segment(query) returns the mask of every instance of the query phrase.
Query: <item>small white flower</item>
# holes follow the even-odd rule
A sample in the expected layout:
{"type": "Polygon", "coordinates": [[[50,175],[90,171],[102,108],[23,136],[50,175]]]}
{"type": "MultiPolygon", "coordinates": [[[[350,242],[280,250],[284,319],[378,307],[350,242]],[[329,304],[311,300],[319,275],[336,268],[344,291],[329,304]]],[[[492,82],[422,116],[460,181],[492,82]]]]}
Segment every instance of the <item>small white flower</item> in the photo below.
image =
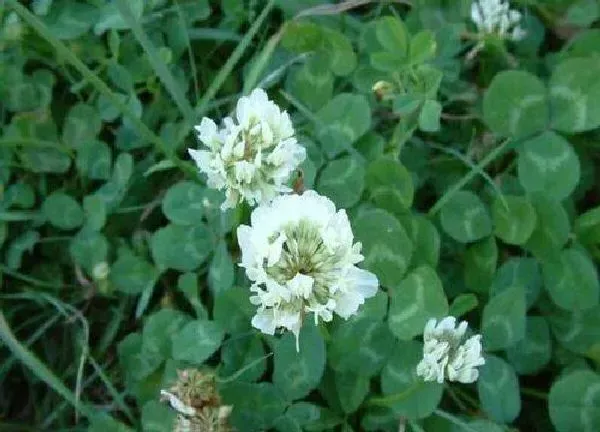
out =
{"type": "Polygon", "coordinates": [[[425,327],[424,336],[423,358],[417,366],[417,375],[423,377],[424,381],[436,381],[442,384],[447,376],[448,381],[457,381],[463,383],[471,383],[476,381],[479,375],[477,367],[486,363],[482,355],[481,335],[472,336],[462,343],[467,329],[467,322],[463,321],[456,328],[456,319],[450,315],[438,322],[434,319],[429,320],[425,327]]]}
{"type": "Polygon", "coordinates": [[[474,0],[471,6],[471,19],[476,25],[480,34],[493,34],[516,41],[523,39],[527,33],[518,25],[521,19],[520,12],[510,9],[509,1],[499,0],[474,0]]]}
{"type": "Polygon", "coordinates": [[[207,175],[208,186],[220,190],[225,190],[226,200],[222,205],[222,209],[234,207],[240,202],[246,200],[251,206],[267,202],[281,193],[291,191],[285,184],[294,170],[303,162],[306,156],[305,149],[297,143],[294,130],[289,115],[268,98],[263,89],[254,89],[250,95],[239,100],[236,108],[235,119],[230,117],[225,118],[220,129],[213,120],[205,117],[196,128],[199,139],[207,149],[187,149],[200,170],[207,175]]]}
{"type": "Polygon", "coordinates": [[[348,218],[344,210],[337,211],[332,201],[311,190],[301,195],[282,195],[272,201],[255,209],[251,216],[251,226],[241,225],[237,231],[238,240],[242,254],[241,265],[252,282],[250,302],[259,307],[252,321],[252,325],[267,334],[274,334],[275,330],[281,328],[292,331],[296,337],[297,350],[299,332],[306,314],[313,313],[315,324],[320,317],[325,322],[333,320],[333,312],[345,319],[355,314],[366,298],[374,296],[379,288],[376,275],[355,266],[363,260],[360,243],[353,243],[353,235],[348,218]]]}

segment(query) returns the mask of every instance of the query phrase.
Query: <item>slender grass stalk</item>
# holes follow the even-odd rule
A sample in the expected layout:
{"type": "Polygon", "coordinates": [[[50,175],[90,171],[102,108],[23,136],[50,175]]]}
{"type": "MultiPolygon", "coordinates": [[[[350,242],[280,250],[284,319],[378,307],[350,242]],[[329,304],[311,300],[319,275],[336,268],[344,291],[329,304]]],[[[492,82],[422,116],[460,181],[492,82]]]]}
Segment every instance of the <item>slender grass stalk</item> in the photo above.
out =
{"type": "Polygon", "coordinates": [[[165,63],[160,57],[158,51],[131,10],[127,0],[116,0],[116,5],[125,23],[130,27],[133,34],[142,47],[148,59],[156,74],[181,112],[185,120],[186,124],[194,124],[194,114],[192,106],[188,101],[184,91],[179,85],[165,63]]]}
{"type": "Polygon", "coordinates": [[[274,354],[272,352],[254,360],[244,367],[234,373],[230,376],[226,378],[222,379],[217,379],[217,382],[223,384],[231,382],[235,380],[245,372],[257,364],[264,360],[265,360],[274,354]]]}
{"type": "Polygon", "coordinates": [[[432,143],[428,143],[428,145],[436,149],[445,153],[453,156],[459,160],[473,171],[473,170],[483,178],[491,187],[502,202],[505,208],[508,209],[508,205],[505,198],[503,193],[490,176],[484,170],[480,168],[472,161],[466,157],[458,151],[452,148],[447,148],[443,146],[432,143]]]}
{"type": "Polygon", "coordinates": [[[418,381],[412,385],[412,386],[401,392],[385,396],[372,398],[367,401],[367,405],[390,406],[409,397],[417,391],[423,386],[424,382],[422,381],[418,381]]]}
{"type": "Polygon", "coordinates": [[[457,417],[440,409],[434,410],[434,414],[458,426],[463,430],[471,432],[477,432],[479,431],[471,427],[465,422],[457,417]]]}
{"type": "Polygon", "coordinates": [[[50,369],[31,352],[18,341],[12,332],[1,310],[0,313],[0,339],[12,354],[28,368],[38,378],[45,383],[68,402],[82,415],[88,418],[93,418],[96,414],[95,410],[90,406],[85,403],[78,403],[77,398],[50,369]]]}
{"type": "Polygon", "coordinates": [[[174,0],[174,6],[178,16],[179,24],[183,31],[188,54],[188,58],[190,66],[194,88],[195,102],[196,103],[200,100],[199,92],[199,85],[197,76],[198,74],[196,66],[194,59],[193,52],[191,45],[190,37],[187,26],[185,18],[183,11],[178,2],[178,0],[174,0]]]}
{"type": "Polygon", "coordinates": [[[206,114],[208,106],[243,55],[251,44],[253,38],[262,27],[267,17],[274,5],[274,0],[269,0],[262,11],[233,52],[219,71],[199,102],[196,108],[196,113],[199,118],[206,114]]]}
{"type": "Polygon", "coordinates": [[[435,216],[448,201],[459,191],[484,169],[498,157],[503,154],[506,149],[511,142],[511,141],[507,139],[501,145],[497,147],[484,158],[464,176],[446,191],[443,195],[428,212],[429,217],[435,216]]]}
{"type": "MultiPolygon", "coordinates": [[[[45,332],[57,322],[59,318],[59,315],[53,315],[52,317],[44,322],[44,324],[37,328],[33,334],[26,340],[24,346],[28,347],[34,343],[43,336],[45,332]]],[[[0,367],[0,377],[4,376],[17,360],[16,357],[9,357],[0,367]]]]}

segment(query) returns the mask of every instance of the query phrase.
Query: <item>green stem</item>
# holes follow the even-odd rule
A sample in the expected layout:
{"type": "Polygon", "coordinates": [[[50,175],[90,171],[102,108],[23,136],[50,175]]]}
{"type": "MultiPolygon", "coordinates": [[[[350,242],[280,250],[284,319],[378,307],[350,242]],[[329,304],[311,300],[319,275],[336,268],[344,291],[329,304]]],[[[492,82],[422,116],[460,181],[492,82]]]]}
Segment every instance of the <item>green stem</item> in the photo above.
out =
{"type": "Polygon", "coordinates": [[[478,432],[477,430],[471,427],[465,422],[453,415],[444,411],[438,409],[434,411],[434,414],[458,426],[463,430],[471,432],[478,432]]]}
{"type": "Polygon", "coordinates": [[[68,286],[68,285],[40,280],[32,277],[10,269],[4,265],[0,264],[0,274],[4,273],[14,278],[30,284],[36,286],[44,288],[63,288],[68,286]]]}
{"type": "Polygon", "coordinates": [[[525,387],[521,387],[521,392],[525,395],[533,397],[542,400],[547,400],[549,396],[545,393],[536,389],[529,388],[525,387]]]}
{"type": "Polygon", "coordinates": [[[476,176],[498,157],[503,154],[511,141],[507,138],[501,145],[497,147],[483,159],[468,173],[460,180],[447,190],[444,194],[427,213],[431,217],[436,215],[447,202],[476,176]]]}
{"type": "Polygon", "coordinates": [[[97,415],[94,408],[84,403],[78,402],[76,397],[49,368],[17,340],[11,330],[2,312],[0,310],[0,338],[12,354],[26,366],[37,377],[65,399],[68,402],[80,413],[84,416],[91,419],[97,415]]]}
{"type": "Polygon", "coordinates": [[[401,392],[385,396],[371,398],[367,401],[367,405],[387,406],[388,407],[396,403],[405,399],[410,396],[417,391],[424,385],[424,381],[418,381],[412,385],[412,386],[401,392]]]}

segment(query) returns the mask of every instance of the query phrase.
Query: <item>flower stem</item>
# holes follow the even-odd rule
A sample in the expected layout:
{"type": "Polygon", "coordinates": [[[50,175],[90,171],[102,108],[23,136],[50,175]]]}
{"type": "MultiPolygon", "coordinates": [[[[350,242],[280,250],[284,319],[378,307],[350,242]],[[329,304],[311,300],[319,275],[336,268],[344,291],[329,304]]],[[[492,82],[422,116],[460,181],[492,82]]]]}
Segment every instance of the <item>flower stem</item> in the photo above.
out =
{"type": "Polygon", "coordinates": [[[412,386],[401,392],[385,396],[372,398],[367,401],[367,405],[390,406],[407,398],[420,389],[423,385],[425,381],[418,381],[412,385],[412,386]]]}

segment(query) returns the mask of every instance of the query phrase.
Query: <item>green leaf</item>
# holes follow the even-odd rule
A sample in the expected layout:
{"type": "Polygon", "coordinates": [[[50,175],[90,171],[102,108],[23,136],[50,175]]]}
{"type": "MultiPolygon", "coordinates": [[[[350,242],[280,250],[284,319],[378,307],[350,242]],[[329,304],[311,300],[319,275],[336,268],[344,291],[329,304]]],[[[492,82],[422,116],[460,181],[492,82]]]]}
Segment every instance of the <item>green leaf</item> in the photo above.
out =
{"type": "Polygon", "coordinates": [[[410,340],[415,336],[422,334],[427,321],[432,318],[442,318],[448,314],[448,304],[442,284],[434,269],[427,266],[422,266],[411,272],[391,293],[391,303],[388,320],[391,331],[398,338],[402,340],[410,340]]]}
{"type": "Polygon", "coordinates": [[[513,70],[500,72],[495,76],[485,94],[483,101],[483,114],[484,120],[493,132],[501,136],[510,136],[516,138],[524,137],[546,129],[548,122],[549,110],[546,98],[546,89],[544,85],[537,77],[526,72],[513,70]]]}
{"type": "Polygon", "coordinates": [[[439,261],[440,251],[440,236],[438,230],[432,222],[424,216],[416,214],[401,218],[404,227],[405,225],[414,247],[413,253],[411,259],[410,267],[417,267],[423,265],[427,265],[433,267],[437,267],[439,261]]]}
{"type": "MultiPolygon", "coordinates": [[[[119,11],[117,4],[113,2],[109,2],[104,4],[100,12],[100,17],[93,21],[94,23],[94,33],[98,36],[110,29],[120,30],[129,29],[130,25],[124,19],[119,11]]],[[[129,5],[129,8],[133,17],[138,20],[142,17],[144,9],[144,0],[132,0],[129,5]]]]}
{"type": "Polygon", "coordinates": [[[115,420],[107,413],[100,413],[90,420],[90,425],[87,430],[87,432],[103,432],[107,431],[120,432],[133,432],[133,429],[131,429],[122,423],[115,420]]]}
{"type": "Polygon", "coordinates": [[[322,38],[324,57],[329,68],[335,75],[342,76],[348,76],[355,68],[357,63],[357,59],[353,49],[351,41],[342,33],[330,28],[321,28],[322,34],[322,38]]]}
{"type": "Polygon", "coordinates": [[[156,400],[152,400],[143,405],[141,419],[142,427],[144,432],[163,432],[173,430],[176,419],[176,411],[171,408],[168,404],[160,402],[156,400]]]}
{"type": "Polygon", "coordinates": [[[56,227],[65,230],[71,230],[81,226],[84,220],[84,215],[83,210],[77,201],[67,194],[60,192],[54,192],[46,198],[42,206],[42,212],[49,222],[56,227]]]}
{"type": "Polygon", "coordinates": [[[230,416],[231,425],[237,429],[250,432],[268,430],[275,421],[284,411],[286,404],[280,393],[273,384],[269,383],[252,384],[251,383],[234,383],[221,387],[220,392],[224,403],[228,405],[233,405],[233,410],[230,416]]]}
{"type": "Polygon", "coordinates": [[[258,380],[264,373],[267,367],[267,361],[263,345],[258,335],[250,338],[233,338],[226,341],[223,345],[221,351],[222,364],[220,366],[219,373],[225,380],[232,376],[236,376],[235,380],[250,382],[258,380]],[[238,376],[239,371],[243,372],[238,376]]]}
{"type": "Polygon", "coordinates": [[[146,353],[164,360],[171,358],[172,346],[172,338],[186,323],[190,322],[190,318],[181,312],[170,308],[164,308],[152,314],[145,320],[142,335],[142,351],[146,353]]]}
{"type": "Polygon", "coordinates": [[[498,258],[498,248],[495,238],[491,236],[487,238],[471,245],[467,249],[465,254],[464,273],[464,277],[465,283],[469,289],[479,293],[487,293],[492,282],[496,269],[498,258]]]}
{"type": "Polygon", "coordinates": [[[376,21],[375,30],[377,39],[384,49],[392,53],[396,53],[403,57],[407,56],[409,45],[409,38],[408,33],[404,24],[400,19],[391,16],[387,16],[376,21]]]}
{"type": "Polygon", "coordinates": [[[518,171],[519,181],[526,191],[530,193],[540,193],[547,194],[554,199],[560,201],[572,194],[580,179],[580,163],[577,155],[569,143],[554,132],[547,131],[525,142],[518,158],[518,171]]]}
{"type": "Polygon", "coordinates": [[[135,295],[140,294],[148,288],[154,285],[158,278],[159,272],[149,263],[143,259],[131,253],[127,252],[120,255],[116,262],[111,265],[110,276],[110,283],[119,291],[129,295],[135,295]]]}
{"type": "Polygon", "coordinates": [[[141,334],[137,333],[129,333],[118,345],[118,352],[119,362],[124,373],[128,385],[132,386],[147,377],[158,368],[164,359],[158,351],[149,351],[143,349],[143,338],[141,334]]]}
{"type": "Polygon", "coordinates": [[[594,56],[590,57],[569,59],[561,63],[554,69],[549,83],[550,103],[552,116],[551,121],[552,127],[557,130],[568,133],[576,133],[594,129],[600,125],[600,82],[597,78],[600,73],[600,58],[594,56]]]}
{"type": "Polygon", "coordinates": [[[322,41],[321,27],[313,22],[305,21],[297,21],[295,20],[290,22],[286,26],[282,36],[281,43],[284,48],[291,51],[299,53],[317,50],[322,41]]]}
{"type": "Polygon", "coordinates": [[[340,404],[345,413],[349,414],[356,411],[364,400],[370,389],[370,377],[354,372],[346,372],[344,373],[335,373],[335,380],[336,390],[339,398],[340,404]]]}
{"type": "Polygon", "coordinates": [[[441,401],[443,390],[443,385],[433,382],[424,382],[416,373],[417,364],[421,361],[423,353],[422,343],[414,341],[398,342],[381,375],[381,387],[384,395],[391,397],[398,395],[398,400],[388,404],[397,415],[406,417],[410,419],[420,419],[431,415],[441,401]]]}
{"type": "Polygon", "coordinates": [[[27,209],[32,208],[35,204],[36,199],[33,187],[26,183],[20,182],[11,185],[5,190],[2,199],[0,206],[4,208],[15,207],[19,207],[23,209],[27,209]]]}
{"type": "Polygon", "coordinates": [[[208,280],[209,285],[213,293],[218,293],[227,290],[233,285],[235,276],[234,262],[227,248],[227,245],[225,241],[220,241],[215,250],[209,267],[208,280]]]}
{"type": "Polygon", "coordinates": [[[571,228],[568,216],[563,206],[559,201],[546,198],[542,196],[536,196],[532,200],[537,216],[538,221],[535,229],[524,247],[531,251],[538,259],[545,260],[555,258],[558,253],[568,240],[571,228]]]}
{"type": "Polygon", "coordinates": [[[513,286],[491,298],[484,308],[483,312],[481,329],[483,336],[483,345],[487,351],[495,351],[501,349],[507,348],[521,340],[525,336],[526,316],[525,295],[523,286],[513,286]]]}
{"type": "Polygon", "coordinates": [[[305,396],[318,385],[323,374],[326,360],[324,340],[320,334],[318,328],[311,320],[307,321],[300,331],[299,344],[299,351],[296,350],[296,338],[290,331],[284,334],[274,347],[274,362],[273,383],[284,395],[290,401],[299,399],[305,396]]]}
{"type": "Polygon", "coordinates": [[[315,54],[309,58],[305,64],[298,68],[291,71],[287,78],[286,87],[290,93],[311,110],[317,110],[328,102],[333,97],[334,78],[333,74],[329,70],[323,60],[323,55],[315,54]]]}
{"type": "Polygon", "coordinates": [[[352,144],[370,129],[371,125],[371,112],[369,104],[366,98],[361,95],[346,93],[342,93],[337,95],[332,99],[320,110],[316,114],[319,124],[317,135],[324,152],[331,158],[350,148],[352,144]]]}
{"type": "Polygon", "coordinates": [[[189,272],[179,275],[177,282],[177,287],[179,291],[181,291],[192,307],[198,319],[208,319],[208,313],[204,305],[200,296],[200,290],[198,286],[198,274],[189,272]]]}
{"type": "Polygon", "coordinates": [[[85,142],[95,140],[102,128],[102,121],[99,114],[96,109],[92,106],[80,103],[73,106],[69,111],[64,121],[62,135],[63,142],[72,148],[78,149],[85,142]]]}
{"type": "Polygon", "coordinates": [[[359,370],[363,375],[372,376],[378,373],[385,363],[392,350],[394,338],[386,324],[372,318],[361,318],[347,321],[341,324],[333,331],[328,351],[328,360],[332,368],[338,372],[355,372],[359,370]],[[356,338],[359,333],[362,338],[356,338]]]}
{"type": "Polygon", "coordinates": [[[575,353],[585,355],[591,358],[600,359],[600,341],[597,336],[600,332],[600,306],[598,306],[581,311],[568,312],[557,308],[548,318],[551,325],[551,329],[553,334],[559,343],[567,349],[575,353]]]}
{"type": "Polygon", "coordinates": [[[528,198],[519,196],[505,196],[496,198],[492,205],[492,217],[494,225],[494,234],[499,238],[506,243],[516,245],[522,245],[529,239],[535,227],[537,220],[537,216],[534,208],[528,198]]]}
{"type": "Polygon", "coordinates": [[[408,94],[401,94],[395,97],[393,101],[393,112],[402,116],[408,115],[416,111],[423,103],[423,99],[422,95],[418,94],[406,93],[408,94]]]}
{"type": "Polygon", "coordinates": [[[544,262],[542,266],[544,280],[544,284],[552,300],[560,307],[569,310],[581,310],[593,307],[598,304],[600,297],[600,285],[598,279],[598,274],[592,261],[583,253],[577,249],[564,249],[557,258],[544,262]]]}
{"type": "Polygon", "coordinates": [[[354,231],[357,238],[363,244],[364,267],[373,272],[378,276],[381,284],[387,287],[393,287],[399,284],[408,268],[413,250],[413,246],[404,229],[397,219],[382,209],[371,209],[360,213],[354,221],[354,231]]]}
{"type": "Polygon", "coordinates": [[[521,409],[521,402],[519,388],[519,382],[516,374],[512,367],[500,358],[490,355],[485,358],[486,363],[480,368],[480,375],[477,383],[477,387],[483,411],[493,420],[502,423],[510,423],[518,416],[521,409]]]}
{"type": "Polygon", "coordinates": [[[423,63],[432,59],[435,57],[437,46],[434,33],[429,30],[424,30],[411,37],[410,44],[410,59],[413,64],[423,63]]]}
{"type": "Polygon", "coordinates": [[[321,408],[317,405],[307,402],[301,401],[290,405],[286,412],[286,416],[294,420],[298,427],[306,425],[318,420],[321,414],[321,408]]]}
{"type": "Polygon", "coordinates": [[[207,227],[203,223],[199,223],[192,226],[183,226],[170,224],[154,233],[151,240],[151,250],[153,259],[159,269],[161,270],[169,268],[185,272],[194,270],[206,260],[212,249],[212,242],[211,235],[207,227]]]}
{"type": "Polygon", "coordinates": [[[15,270],[21,267],[23,255],[26,252],[32,253],[35,246],[41,237],[37,231],[29,230],[20,235],[11,242],[6,255],[6,264],[11,270],[15,270]]]}
{"type": "Polygon", "coordinates": [[[400,162],[387,157],[381,157],[370,163],[367,168],[365,180],[366,186],[374,203],[379,207],[396,214],[402,214],[411,208],[414,195],[414,187],[411,174],[400,162]]]}
{"type": "Polygon", "coordinates": [[[507,356],[509,361],[518,373],[522,375],[536,374],[545,366],[548,364],[551,358],[552,350],[549,327],[546,321],[543,317],[532,316],[527,318],[526,330],[525,337],[507,350],[507,356]]]}
{"type": "Polygon", "coordinates": [[[105,180],[110,179],[112,159],[112,153],[110,148],[105,142],[93,139],[81,142],[79,142],[77,150],[76,163],[77,168],[82,175],[94,180],[105,180]]]}
{"type": "Polygon", "coordinates": [[[494,296],[513,286],[522,286],[525,288],[526,304],[528,308],[532,307],[535,303],[540,293],[542,285],[542,278],[539,264],[535,258],[513,257],[504,262],[496,274],[489,291],[490,296],[494,296]]]}
{"type": "Polygon", "coordinates": [[[491,234],[492,228],[492,222],[488,212],[484,204],[474,193],[466,191],[460,191],[455,193],[453,199],[448,202],[442,207],[440,217],[442,227],[446,232],[449,235],[458,242],[465,243],[476,241],[491,234]]]}
{"type": "Polygon", "coordinates": [[[424,103],[419,114],[418,123],[421,130],[425,132],[436,132],[440,130],[440,119],[442,110],[442,106],[437,100],[427,99],[424,103]]]}
{"type": "Polygon", "coordinates": [[[566,13],[565,21],[569,24],[581,27],[587,27],[597,20],[600,14],[600,8],[598,3],[594,0],[579,0],[571,4],[566,13]]]}
{"type": "Polygon", "coordinates": [[[52,33],[59,39],[67,40],[74,39],[86,33],[97,19],[98,15],[97,10],[94,6],[84,3],[77,3],[73,4],[67,0],[54,1],[49,13],[44,17],[44,21],[52,33]]]}
{"type": "Polygon", "coordinates": [[[104,201],[97,195],[84,196],[83,203],[83,207],[85,215],[85,222],[84,229],[89,229],[95,231],[100,231],[104,226],[106,222],[106,209],[104,201]]]}
{"type": "Polygon", "coordinates": [[[132,156],[128,153],[120,153],[115,162],[110,180],[98,189],[95,193],[95,195],[101,198],[105,203],[108,210],[113,212],[123,199],[127,190],[133,171],[134,164],[132,156]]]}
{"type": "Polygon", "coordinates": [[[347,208],[351,207],[358,202],[363,191],[365,171],[363,162],[357,158],[352,156],[346,156],[330,162],[324,167],[319,176],[317,182],[317,191],[323,195],[327,196],[333,200],[337,207],[342,208],[347,208]]]}
{"type": "Polygon", "coordinates": [[[474,309],[478,306],[479,302],[476,295],[470,293],[468,294],[461,294],[456,297],[453,301],[449,308],[448,315],[453,316],[457,318],[460,317],[474,309]]]}
{"type": "Polygon", "coordinates": [[[249,330],[251,319],[256,310],[256,306],[252,305],[249,300],[250,292],[248,287],[235,286],[225,291],[216,293],[214,309],[214,320],[219,323],[224,330],[229,333],[241,332],[249,330]]]}
{"type": "Polygon", "coordinates": [[[184,326],[171,337],[172,345],[172,355],[173,359],[188,362],[195,365],[200,365],[206,361],[219,347],[224,336],[224,332],[219,325],[212,321],[204,320],[197,320],[189,323],[184,326]]]}
{"type": "Polygon", "coordinates": [[[162,210],[166,217],[173,223],[180,225],[195,225],[201,223],[204,213],[204,206],[203,204],[204,192],[202,187],[195,183],[183,181],[172,185],[167,191],[162,201],[162,210]]]}
{"type": "Polygon", "coordinates": [[[84,228],[77,233],[72,239],[70,243],[69,249],[72,259],[86,270],[90,275],[95,265],[101,263],[106,262],[108,251],[108,241],[104,235],[88,228],[84,228]]]}
{"type": "Polygon", "coordinates": [[[551,421],[558,432],[570,432],[574,431],[593,432],[600,429],[600,391],[600,375],[588,370],[579,370],[571,373],[560,378],[553,383],[550,391],[548,404],[551,421]]]}

